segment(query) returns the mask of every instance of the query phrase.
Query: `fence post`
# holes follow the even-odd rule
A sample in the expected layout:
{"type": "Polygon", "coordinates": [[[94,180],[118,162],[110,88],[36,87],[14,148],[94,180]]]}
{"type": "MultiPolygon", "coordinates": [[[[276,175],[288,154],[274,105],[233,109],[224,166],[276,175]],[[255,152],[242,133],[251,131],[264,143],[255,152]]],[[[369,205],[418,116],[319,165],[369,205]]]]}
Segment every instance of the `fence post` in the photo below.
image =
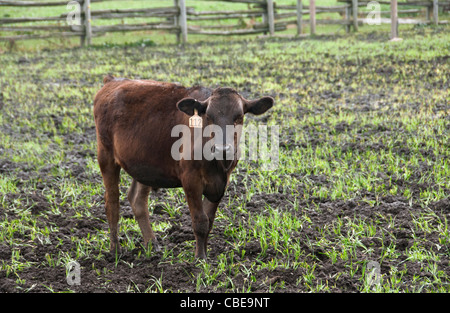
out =
{"type": "Polygon", "coordinates": [[[270,36],[273,36],[275,32],[274,17],[274,5],[273,0],[266,0],[267,6],[267,15],[268,19],[269,31],[270,36]]]}
{"type": "Polygon", "coordinates": [[[297,0],[296,6],[297,20],[297,35],[300,36],[302,32],[302,11],[303,7],[302,4],[302,0],[297,0]]]}
{"type": "Polygon", "coordinates": [[[315,35],[316,31],[316,9],[315,0],[310,0],[309,6],[310,20],[310,31],[311,35],[315,35]]]}
{"type": "Polygon", "coordinates": [[[391,0],[391,40],[398,37],[398,15],[397,0],[391,0]]]}
{"type": "MultiPolygon", "coordinates": [[[[179,44],[181,39],[180,37],[181,31],[177,30],[179,31],[176,31],[176,40],[177,44],[179,44]]],[[[178,18],[179,14],[175,16],[174,17],[174,26],[178,26],[179,25],[178,18]]],[[[178,8],[178,1],[176,0],[174,0],[174,7],[177,8],[178,8]]]]}
{"type": "Polygon", "coordinates": [[[438,0],[433,0],[433,23],[434,21],[435,25],[438,25],[439,21],[438,20],[438,0]]]}
{"type": "Polygon", "coordinates": [[[80,45],[82,48],[85,44],[86,33],[85,30],[85,21],[86,17],[84,9],[84,0],[81,4],[80,2],[80,11],[81,9],[80,16],[80,26],[82,34],[80,36],[80,45]]]}
{"type": "Polygon", "coordinates": [[[353,26],[355,31],[358,31],[358,0],[352,0],[352,4],[353,22],[353,26]]]}
{"type": "Polygon", "coordinates": [[[178,4],[179,11],[179,15],[177,19],[179,25],[181,30],[181,43],[183,44],[187,43],[188,33],[187,22],[187,18],[186,5],[185,0],[177,0],[178,4]]]}
{"type": "Polygon", "coordinates": [[[85,46],[85,44],[89,46],[91,43],[92,32],[91,21],[91,13],[90,0],[84,0],[83,3],[83,12],[82,16],[83,16],[82,26],[84,30],[84,34],[81,36],[80,41],[81,46],[85,46]]]}
{"type": "Polygon", "coordinates": [[[349,33],[351,25],[350,26],[351,20],[350,18],[351,14],[351,7],[347,2],[347,6],[345,8],[345,12],[344,19],[346,20],[347,24],[345,25],[346,29],[346,32],[349,33]]]}

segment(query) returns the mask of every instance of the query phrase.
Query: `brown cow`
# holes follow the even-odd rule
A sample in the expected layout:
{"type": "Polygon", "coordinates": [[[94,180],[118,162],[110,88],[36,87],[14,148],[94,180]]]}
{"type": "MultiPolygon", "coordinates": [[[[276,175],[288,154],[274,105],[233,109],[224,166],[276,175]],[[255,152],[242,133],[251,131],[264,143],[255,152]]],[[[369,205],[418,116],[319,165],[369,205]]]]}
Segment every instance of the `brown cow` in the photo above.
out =
{"type": "Polygon", "coordinates": [[[120,168],[122,168],[134,179],[128,192],[128,198],[142,233],[145,246],[151,240],[155,249],[159,250],[158,244],[149,222],[148,197],[150,191],[160,188],[170,188],[183,187],[189,207],[196,242],[195,257],[206,258],[207,238],[211,230],[218,205],[224,194],[231,173],[237,163],[236,153],[237,145],[236,134],[225,133],[225,125],[242,125],[244,113],[262,114],[273,106],[274,98],[268,97],[250,101],[245,99],[231,88],[218,88],[214,90],[198,86],[187,89],[177,84],[147,80],[133,80],[118,78],[109,75],[104,78],[104,85],[94,99],[94,114],[96,126],[98,150],[98,160],[106,190],[105,194],[106,212],[110,230],[110,245],[112,253],[118,249],[119,185],[120,168]],[[186,125],[196,109],[205,126],[213,124],[224,129],[224,143],[213,144],[213,152],[217,155],[228,156],[223,158],[218,157],[211,160],[182,158],[178,160],[171,153],[173,144],[179,139],[171,136],[172,129],[177,125],[186,125]]]}

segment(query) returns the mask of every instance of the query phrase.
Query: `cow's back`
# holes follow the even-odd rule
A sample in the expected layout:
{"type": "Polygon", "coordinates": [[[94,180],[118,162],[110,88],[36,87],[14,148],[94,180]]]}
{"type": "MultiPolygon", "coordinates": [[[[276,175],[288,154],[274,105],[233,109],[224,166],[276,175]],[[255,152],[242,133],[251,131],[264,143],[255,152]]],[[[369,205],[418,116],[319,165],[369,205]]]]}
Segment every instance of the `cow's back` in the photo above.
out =
{"type": "Polygon", "coordinates": [[[114,155],[115,161],[119,165],[133,177],[143,184],[155,187],[176,187],[180,186],[177,162],[172,158],[170,153],[172,145],[179,138],[171,137],[171,130],[176,125],[188,123],[188,116],[177,109],[176,103],[183,98],[199,90],[194,88],[186,88],[176,84],[145,80],[105,79],[106,83],[96,96],[94,102],[94,114],[97,130],[97,139],[102,147],[114,155]]]}

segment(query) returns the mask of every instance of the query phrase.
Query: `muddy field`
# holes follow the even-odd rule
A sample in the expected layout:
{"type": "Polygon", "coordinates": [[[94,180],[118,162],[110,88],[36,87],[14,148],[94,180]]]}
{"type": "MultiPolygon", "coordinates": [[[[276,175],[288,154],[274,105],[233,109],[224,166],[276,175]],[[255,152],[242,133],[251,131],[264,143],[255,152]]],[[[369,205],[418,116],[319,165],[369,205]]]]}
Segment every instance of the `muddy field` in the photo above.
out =
{"type": "Polygon", "coordinates": [[[450,211],[449,76],[448,29],[437,29],[429,36],[411,35],[411,39],[398,43],[388,43],[383,36],[372,34],[365,36],[300,40],[274,39],[230,42],[226,44],[199,43],[182,49],[175,47],[116,47],[1,54],[0,143],[0,292],[401,292],[450,292],[450,238],[448,226],[450,211]],[[264,117],[248,117],[246,123],[280,125],[280,165],[275,171],[263,171],[257,162],[242,161],[235,171],[219,210],[209,243],[208,262],[194,261],[194,238],[188,209],[181,190],[161,190],[150,195],[151,222],[163,247],[161,253],[142,246],[141,235],[125,195],[131,179],[123,172],[121,188],[121,255],[111,255],[103,198],[103,185],[96,161],[96,141],[92,110],[93,95],[100,88],[103,75],[108,73],[128,77],[180,82],[185,85],[232,86],[248,98],[271,94],[276,100],[276,107],[264,117]],[[66,266],[73,259],[81,265],[80,285],[68,285],[66,266]],[[375,274],[368,275],[371,266],[375,274]]]}

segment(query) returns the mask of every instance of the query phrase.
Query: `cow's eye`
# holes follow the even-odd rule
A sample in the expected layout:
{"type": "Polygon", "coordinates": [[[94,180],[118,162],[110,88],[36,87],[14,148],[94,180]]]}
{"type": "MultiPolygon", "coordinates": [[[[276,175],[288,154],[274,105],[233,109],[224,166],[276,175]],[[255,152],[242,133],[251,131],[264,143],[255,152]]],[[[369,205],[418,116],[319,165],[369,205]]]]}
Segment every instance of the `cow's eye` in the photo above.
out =
{"type": "Polygon", "coordinates": [[[237,116],[234,121],[235,124],[239,124],[243,123],[243,116],[237,116]]]}

